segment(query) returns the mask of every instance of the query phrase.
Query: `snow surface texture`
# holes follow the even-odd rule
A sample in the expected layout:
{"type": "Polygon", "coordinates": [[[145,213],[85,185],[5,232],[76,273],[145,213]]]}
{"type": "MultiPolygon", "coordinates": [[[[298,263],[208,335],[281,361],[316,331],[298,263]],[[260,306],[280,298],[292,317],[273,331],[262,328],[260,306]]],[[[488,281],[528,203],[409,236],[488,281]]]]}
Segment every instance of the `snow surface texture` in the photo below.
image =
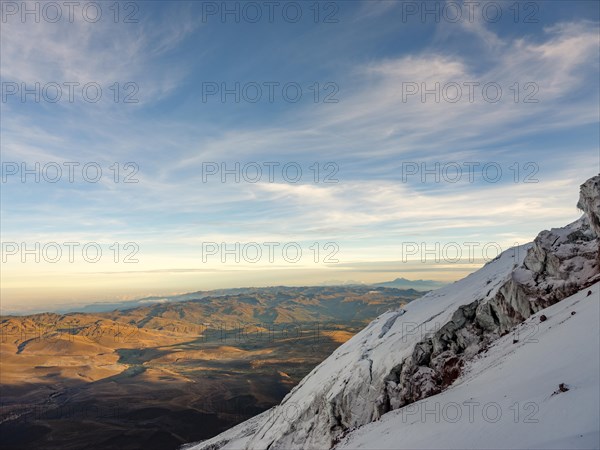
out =
{"type": "MultiPolygon", "coordinates": [[[[598,263],[598,235],[594,222],[600,215],[599,175],[582,186],[579,203],[586,215],[567,227],[542,232],[533,243],[508,250],[476,272],[457,282],[430,293],[406,306],[404,310],[387,312],[376,319],[319,365],[296,386],[278,406],[218,436],[190,448],[195,449],[327,449],[333,447],[352,430],[377,420],[390,411],[407,409],[418,402],[445,391],[456,382],[462,385],[472,362],[488,349],[489,345],[534,314],[596,283],[600,278],[598,263]]],[[[428,441],[421,441],[424,447],[449,447],[444,437],[428,434],[428,441]]],[[[590,409],[589,401],[582,406],[584,414],[596,419],[597,432],[598,395],[589,400],[595,403],[595,409],[590,409]]],[[[585,359],[594,360],[587,346],[575,347],[585,353],[585,359]]],[[[517,369],[509,378],[524,377],[530,379],[528,374],[517,369]]],[[[598,314],[589,320],[596,320],[587,332],[598,331],[598,314]]],[[[566,440],[572,431],[565,426],[561,434],[566,440]]],[[[495,446],[508,447],[508,443],[497,441],[495,446]]],[[[564,354],[553,356],[559,362],[563,360],[564,354]]],[[[399,442],[389,441],[393,448],[400,446],[399,442]]],[[[515,440],[515,447],[524,446],[515,440]]],[[[597,290],[593,298],[598,302],[597,290]]]]}
{"type": "Polygon", "coordinates": [[[446,391],[384,415],[381,420],[364,426],[350,433],[336,449],[375,449],[520,448],[557,449],[573,448],[600,449],[600,384],[600,334],[598,324],[600,313],[600,282],[592,286],[544,310],[547,320],[540,322],[541,314],[537,314],[515,328],[514,332],[494,342],[485,353],[481,354],[468,364],[462,376],[446,391]]]}
{"type": "MultiPolygon", "coordinates": [[[[500,258],[462,280],[425,296],[408,304],[405,311],[391,311],[380,316],[338,349],[300,382],[275,409],[280,413],[268,414],[268,420],[262,421],[251,439],[243,443],[233,438],[225,448],[267,448],[271,441],[284,438],[275,448],[331,448],[332,440],[329,428],[338,421],[337,416],[342,414],[349,427],[363,425],[375,419],[375,403],[378,394],[384,387],[384,379],[399,362],[410,355],[415,344],[420,341],[424,334],[432,332],[448,321],[458,306],[469,303],[488,294],[492,296],[505,279],[514,265],[524,258],[525,248],[518,248],[504,253],[500,258]]],[[[199,445],[194,450],[204,449],[224,440],[224,436],[220,435],[199,445]]],[[[239,426],[229,431],[245,432],[245,428],[239,426]]]]}

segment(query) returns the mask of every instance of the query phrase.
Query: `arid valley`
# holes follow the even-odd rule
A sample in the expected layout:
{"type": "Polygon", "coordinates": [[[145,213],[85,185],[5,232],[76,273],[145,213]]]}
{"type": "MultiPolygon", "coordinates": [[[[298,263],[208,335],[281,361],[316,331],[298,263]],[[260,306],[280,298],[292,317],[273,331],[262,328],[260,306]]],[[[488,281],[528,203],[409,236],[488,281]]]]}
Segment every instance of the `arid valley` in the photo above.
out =
{"type": "Polygon", "coordinates": [[[19,448],[26,442],[33,448],[56,449],[84,448],[87,444],[100,448],[131,449],[143,447],[150,449],[176,449],[183,443],[208,438],[273,406],[315,366],[378,314],[399,307],[420,295],[417,291],[354,286],[350,287],[266,288],[247,293],[154,304],[130,309],[96,313],[48,313],[25,316],[4,316],[1,323],[2,395],[1,427],[4,448],[19,448]]]}

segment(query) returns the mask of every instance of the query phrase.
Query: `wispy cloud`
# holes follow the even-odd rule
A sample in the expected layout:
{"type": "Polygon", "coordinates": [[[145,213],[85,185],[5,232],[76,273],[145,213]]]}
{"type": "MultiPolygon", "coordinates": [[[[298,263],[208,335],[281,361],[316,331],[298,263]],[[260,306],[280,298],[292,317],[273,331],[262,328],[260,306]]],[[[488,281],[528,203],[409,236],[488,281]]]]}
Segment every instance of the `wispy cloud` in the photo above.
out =
{"type": "MultiPolygon", "coordinates": [[[[579,183],[600,170],[597,149],[598,100],[598,23],[584,19],[549,23],[546,29],[506,34],[481,22],[437,25],[421,45],[367,56],[351,48],[364,45],[357,30],[365,23],[395,19],[395,2],[384,2],[357,9],[350,28],[319,30],[319,40],[331,30],[333,40],[345,36],[351,57],[331,73],[339,87],[339,103],[259,104],[195,105],[207,69],[197,34],[202,27],[190,12],[191,4],[181,3],[137,24],[54,24],[10,25],[2,28],[2,80],[19,82],[94,81],[105,85],[132,80],[140,85],[140,104],[128,106],[106,102],[97,107],[86,104],[29,105],[16,102],[2,103],[2,161],[39,162],[96,161],[106,169],[114,163],[138,162],[137,184],[113,183],[109,169],[99,183],[22,184],[13,180],[2,186],[2,240],[29,241],[81,240],[108,242],[134,240],[144,249],[149,261],[135,268],[137,284],[145,273],[172,275],[174,268],[183,267],[187,275],[208,270],[193,263],[202,242],[299,241],[337,241],[346,264],[397,259],[399,245],[406,241],[446,242],[477,239],[501,242],[503,246],[533,238],[540,229],[561,225],[579,216],[574,206],[579,183]],[[202,162],[245,162],[299,162],[306,175],[299,184],[287,183],[279,177],[275,182],[202,182],[202,162]],[[498,183],[485,182],[479,172],[475,181],[423,183],[418,175],[403,181],[403,162],[427,163],[498,162],[505,171],[498,183]],[[403,100],[402,85],[409,82],[433,87],[437,84],[479,82],[475,102],[468,102],[466,87],[459,102],[421,100],[418,94],[403,100]],[[339,184],[312,183],[310,165],[336,162],[339,184]],[[516,162],[521,170],[526,162],[538,164],[537,183],[514,182],[510,166],[516,162]],[[502,100],[494,104],[481,99],[481,85],[495,81],[503,88],[502,100]],[[527,82],[535,83],[537,104],[522,102],[527,82]],[[225,119],[221,109],[232,112],[240,120],[225,119]],[[519,102],[514,101],[514,83],[519,85],[519,102]]],[[[289,41],[290,59],[294,48],[315,44],[317,34],[305,33],[289,41]]],[[[232,68],[227,42],[211,42],[222,54],[222,67],[232,68]]],[[[387,28],[368,37],[376,44],[387,45],[387,28]]],[[[244,71],[257,64],[254,53],[238,61],[244,71]]],[[[332,278],[331,272],[319,276],[315,270],[307,281],[332,278]]],[[[337,61],[321,60],[328,71],[337,61]]],[[[18,278],[23,269],[17,267],[12,276],[18,278]]],[[[438,265],[436,275],[447,269],[438,265]]]]}

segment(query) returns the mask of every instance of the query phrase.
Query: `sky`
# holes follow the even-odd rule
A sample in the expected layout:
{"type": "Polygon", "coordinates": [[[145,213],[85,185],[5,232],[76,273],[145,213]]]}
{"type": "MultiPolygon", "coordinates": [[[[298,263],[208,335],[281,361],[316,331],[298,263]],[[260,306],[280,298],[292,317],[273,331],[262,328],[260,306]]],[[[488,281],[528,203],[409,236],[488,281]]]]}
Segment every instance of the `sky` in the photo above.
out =
{"type": "Polygon", "coordinates": [[[591,1],[408,2],[372,1],[319,2],[82,2],[73,8],[62,2],[2,2],[0,54],[1,241],[1,309],[12,310],[180,293],[203,289],[251,286],[381,282],[399,277],[453,281],[470,273],[511,246],[532,241],[539,231],[574,221],[582,214],[576,207],[579,185],[600,171],[599,134],[599,2],[591,1]]]}

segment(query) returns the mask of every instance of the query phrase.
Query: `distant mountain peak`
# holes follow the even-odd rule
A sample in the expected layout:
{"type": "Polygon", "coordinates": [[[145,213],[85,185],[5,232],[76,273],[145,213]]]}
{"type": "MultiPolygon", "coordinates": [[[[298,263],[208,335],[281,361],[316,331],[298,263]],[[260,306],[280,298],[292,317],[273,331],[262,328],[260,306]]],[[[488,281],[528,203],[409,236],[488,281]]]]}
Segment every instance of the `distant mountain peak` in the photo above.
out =
{"type": "Polygon", "coordinates": [[[412,289],[420,291],[428,291],[437,289],[442,287],[446,285],[447,283],[431,280],[410,280],[403,277],[398,277],[392,281],[376,283],[374,286],[383,287],[387,287],[407,289],[412,289]]]}

